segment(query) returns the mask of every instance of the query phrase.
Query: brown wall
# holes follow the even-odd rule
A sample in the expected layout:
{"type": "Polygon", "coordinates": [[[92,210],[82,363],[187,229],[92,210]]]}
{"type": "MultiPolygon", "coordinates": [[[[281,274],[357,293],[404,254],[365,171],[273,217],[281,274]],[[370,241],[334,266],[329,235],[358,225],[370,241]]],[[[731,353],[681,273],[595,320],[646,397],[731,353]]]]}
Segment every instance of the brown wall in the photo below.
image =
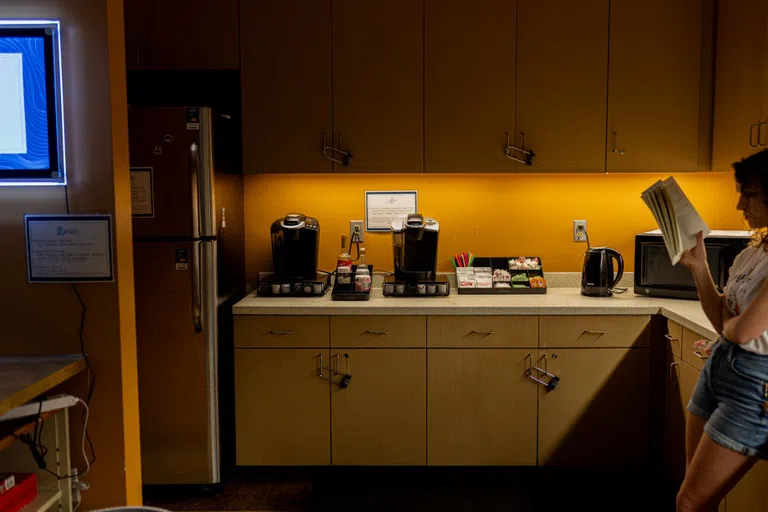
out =
{"type": "MultiPolygon", "coordinates": [[[[87,479],[92,489],[85,493],[84,509],[141,502],[141,491],[136,372],[129,176],[127,166],[127,125],[122,0],[1,0],[0,18],[59,19],[62,24],[64,103],[70,204],[72,213],[109,213],[114,215],[116,282],[108,284],[78,284],[87,308],[85,343],[97,377],[89,427],[98,458],[87,479]]],[[[4,328],[0,349],[1,354],[58,354],[78,352],[79,305],[70,285],[27,284],[23,215],[35,213],[65,213],[65,191],[63,187],[0,187],[0,234],[2,238],[0,257],[0,323],[4,328]]],[[[85,379],[82,375],[69,385],[71,391],[85,397],[85,379]]],[[[83,462],[78,449],[73,455],[73,466],[82,467],[83,462]]],[[[78,433],[78,421],[72,421],[73,437],[78,433]]]]}

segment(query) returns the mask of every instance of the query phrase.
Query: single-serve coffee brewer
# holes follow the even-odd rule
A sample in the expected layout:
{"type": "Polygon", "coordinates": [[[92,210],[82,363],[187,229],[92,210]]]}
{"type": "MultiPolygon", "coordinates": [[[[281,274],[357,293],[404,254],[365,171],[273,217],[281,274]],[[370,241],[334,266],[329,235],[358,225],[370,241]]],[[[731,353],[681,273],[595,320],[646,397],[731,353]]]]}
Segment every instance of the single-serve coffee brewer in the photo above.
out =
{"type": "Polygon", "coordinates": [[[439,229],[439,224],[434,218],[426,218],[421,214],[409,214],[406,218],[393,221],[391,225],[393,248],[394,275],[385,279],[383,290],[385,296],[447,296],[449,292],[448,280],[437,277],[437,268],[439,229]]]}
{"type": "Polygon", "coordinates": [[[318,273],[320,225],[317,219],[303,214],[289,214],[272,222],[270,230],[274,273],[260,279],[257,289],[259,296],[320,296],[326,293],[330,285],[329,275],[318,273]]]}

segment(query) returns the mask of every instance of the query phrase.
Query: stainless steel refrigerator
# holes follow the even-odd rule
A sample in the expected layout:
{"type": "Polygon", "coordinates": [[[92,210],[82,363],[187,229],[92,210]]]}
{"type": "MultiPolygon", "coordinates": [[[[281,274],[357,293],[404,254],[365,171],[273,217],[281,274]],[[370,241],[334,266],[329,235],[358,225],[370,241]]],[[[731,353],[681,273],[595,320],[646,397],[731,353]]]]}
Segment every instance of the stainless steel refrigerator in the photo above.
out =
{"type": "Polygon", "coordinates": [[[133,190],[133,234],[142,469],[144,484],[210,484],[220,482],[218,389],[217,244],[217,214],[214,188],[212,114],[209,108],[131,108],[129,112],[130,162],[133,179],[142,181],[133,190]]]}

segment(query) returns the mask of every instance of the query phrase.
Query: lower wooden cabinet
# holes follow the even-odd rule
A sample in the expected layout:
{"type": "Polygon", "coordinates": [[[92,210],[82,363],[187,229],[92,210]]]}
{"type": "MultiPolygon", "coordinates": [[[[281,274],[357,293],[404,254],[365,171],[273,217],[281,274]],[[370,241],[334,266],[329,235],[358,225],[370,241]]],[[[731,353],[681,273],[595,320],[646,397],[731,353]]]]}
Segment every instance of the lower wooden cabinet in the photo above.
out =
{"type": "Polygon", "coordinates": [[[349,373],[352,377],[346,390],[333,384],[331,394],[332,428],[332,461],[334,465],[426,465],[427,362],[425,349],[352,349],[332,351],[332,364],[342,373],[349,373]]]}
{"type": "Polygon", "coordinates": [[[553,392],[539,386],[538,441],[538,465],[597,467],[639,467],[648,460],[649,368],[650,349],[643,348],[603,349],[565,349],[540,351],[539,365],[560,377],[559,386],[553,392]]]}
{"type": "Polygon", "coordinates": [[[537,359],[537,350],[502,349],[434,349],[428,351],[428,366],[427,435],[429,439],[427,461],[429,465],[519,465],[536,466],[537,384],[524,375],[530,359],[537,359]]]}
{"type": "Polygon", "coordinates": [[[294,466],[307,465],[327,465],[331,463],[329,389],[330,383],[318,377],[321,353],[326,364],[331,354],[326,350],[308,349],[235,349],[236,458],[238,465],[294,466]]]}
{"type": "Polygon", "coordinates": [[[686,464],[685,439],[685,426],[687,414],[687,406],[699,377],[700,372],[677,357],[667,354],[667,368],[665,392],[664,431],[664,472],[668,479],[678,488],[685,476],[686,464]]]}
{"type": "Polygon", "coordinates": [[[760,461],[749,472],[735,487],[727,496],[727,504],[726,508],[727,512],[763,512],[768,511],[768,474],[768,462],[764,461],[760,461]]]}

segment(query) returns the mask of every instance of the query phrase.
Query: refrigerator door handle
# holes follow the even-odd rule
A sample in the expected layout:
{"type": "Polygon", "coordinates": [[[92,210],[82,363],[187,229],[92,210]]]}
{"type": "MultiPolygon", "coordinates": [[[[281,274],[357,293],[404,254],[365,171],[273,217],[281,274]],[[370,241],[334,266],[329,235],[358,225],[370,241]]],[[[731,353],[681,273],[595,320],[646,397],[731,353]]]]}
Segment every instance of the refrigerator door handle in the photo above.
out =
{"type": "Polygon", "coordinates": [[[190,146],[189,150],[190,154],[191,193],[192,217],[192,238],[199,238],[201,229],[200,206],[200,190],[199,185],[200,165],[199,148],[198,144],[193,142],[190,146]]]}
{"type": "Polygon", "coordinates": [[[192,286],[193,308],[193,323],[195,332],[200,334],[203,330],[202,311],[202,279],[201,252],[201,242],[196,240],[193,244],[191,262],[192,260],[192,286]]]}

